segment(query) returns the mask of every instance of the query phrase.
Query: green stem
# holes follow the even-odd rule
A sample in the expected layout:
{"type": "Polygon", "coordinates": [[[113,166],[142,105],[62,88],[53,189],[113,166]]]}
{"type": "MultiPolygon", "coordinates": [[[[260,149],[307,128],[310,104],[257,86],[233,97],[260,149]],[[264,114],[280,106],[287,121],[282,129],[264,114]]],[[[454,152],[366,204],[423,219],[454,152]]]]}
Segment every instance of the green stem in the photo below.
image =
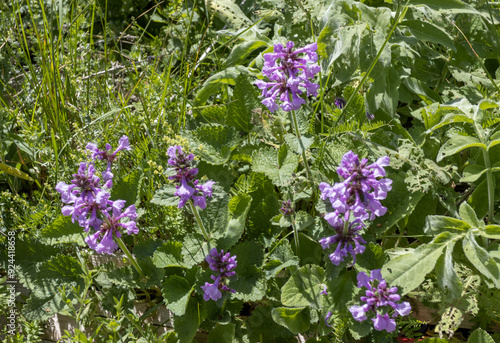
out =
{"type": "Polygon", "coordinates": [[[200,216],[196,208],[196,206],[194,206],[192,199],[189,199],[189,204],[192,211],[194,215],[198,225],[204,237],[207,242],[209,241],[209,236],[204,226],[200,216]]]}
{"type": "Polygon", "coordinates": [[[486,174],[488,193],[488,223],[491,224],[494,222],[494,187],[495,189],[494,182],[491,167],[491,163],[490,161],[488,152],[485,150],[483,150],[483,154],[486,170],[487,168],[486,174]]]}
{"type": "Polygon", "coordinates": [[[297,229],[295,225],[295,220],[293,214],[291,217],[292,228],[294,233],[294,240],[296,248],[296,252],[298,256],[299,253],[299,240],[298,233],[297,229]]]}
{"type": "Polygon", "coordinates": [[[292,115],[295,133],[301,150],[301,153],[306,171],[307,176],[310,180],[312,184],[313,188],[314,186],[314,182],[312,176],[312,174],[309,168],[307,161],[305,149],[301,140],[301,135],[299,130],[295,112],[296,111],[292,110],[292,115]]]}
{"type": "Polygon", "coordinates": [[[122,239],[117,237],[116,240],[120,248],[127,256],[127,257],[132,264],[138,272],[141,277],[141,278],[145,278],[145,276],[141,268],[126,246],[122,239]]]}

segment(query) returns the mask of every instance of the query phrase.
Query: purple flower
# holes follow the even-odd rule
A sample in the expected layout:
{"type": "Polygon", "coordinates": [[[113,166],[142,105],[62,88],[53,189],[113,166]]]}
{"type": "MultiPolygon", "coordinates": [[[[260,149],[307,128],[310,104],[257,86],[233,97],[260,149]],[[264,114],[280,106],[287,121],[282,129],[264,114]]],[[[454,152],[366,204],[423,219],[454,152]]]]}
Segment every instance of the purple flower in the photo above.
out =
{"type": "Polygon", "coordinates": [[[385,330],[392,333],[396,327],[394,317],[408,315],[412,309],[408,302],[397,303],[402,299],[397,293],[397,287],[392,287],[388,288],[386,283],[381,274],[381,269],[377,270],[372,270],[369,277],[365,272],[360,272],[357,277],[358,283],[357,288],[366,288],[365,295],[359,299],[366,303],[361,306],[355,305],[350,307],[350,311],[356,321],[363,321],[367,319],[366,313],[371,312],[377,316],[371,320],[374,322],[374,328],[379,331],[385,330]],[[390,319],[387,311],[390,306],[394,311],[390,319]]]}
{"type": "Polygon", "coordinates": [[[184,207],[187,202],[192,199],[194,205],[199,207],[202,209],[206,208],[206,197],[212,197],[212,188],[215,182],[210,180],[203,184],[199,184],[199,181],[194,179],[198,173],[198,169],[192,167],[194,157],[193,153],[188,155],[183,152],[181,146],[170,146],[167,151],[169,157],[168,164],[175,170],[176,174],[168,178],[177,182],[176,186],[177,190],[174,195],[179,196],[180,200],[178,206],[180,208],[184,207]]]}
{"type": "Polygon", "coordinates": [[[332,312],[330,311],[329,311],[326,316],[325,319],[325,325],[328,327],[333,327],[327,323],[329,322],[328,321],[331,316],[332,316],[332,312]]]}
{"type": "Polygon", "coordinates": [[[359,234],[359,232],[362,228],[362,222],[359,220],[355,220],[349,223],[349,212],[347,212],[344,218],[345,222],[340,219],[339,223],[333,226],[337,234],[332,236],[322,238],[319,241],[323,249],[328,249],[333,244],[337,244],[335,251],[328,256],[334,265],[339,265],[349,253],[353,257],[353,265],[356,260],[356,254],[362,254],[365,250],[365,246],[366,242],[359,234]]]}
{"type": "Polygon", "coordinates": [[[89,247],[99,253],[112,254],[118,247],[113,238],[115,237],[120,238],[122,229],[125,229],[128,235],[137,234],[139,230],[138,229],[135,222],[137,215],[135,205],[132,205],[128,207],[122,212],[125,202],[124,200],[119,200],[112,202],[111,207],[106,211],[102,211],[104,218],[102,224],[96,232],[85,238],[85,242],[89,245],[89,247]],[[129,221],[121,223],[121,220],[128,217],[129,221]],[[108,210],[112,210],[112,214],[109,214],[108,210]]]}
{"type": "Polygon", "coordinates": [[[343,109],[344,108],[346,104],[346,100],[342,97],[337,97],[334,102],[335,106],[339,108],[339,109],[343,109]]]}
{"type": "Polygon", "coordinates": [[[303,92],[299,87],[305,89],[308,96],[316,96],[319,85],[309,81],[320,71],[320,67],[316,64],[318,57],[316,53],[317,47],[317,43],[313,43],[297,50],[293,51],[294,43],[290,40],[284,48],[281,44],[275,44],[273,53],[268,53],[264,55],[264,66],[262,72],[271,81],[256,80],[255,85],[262,90],[262,95],[265,99],[262,102],[272,113],[278,109],[277,96],[282,103],[281,108],[285,111],[298,110],[306,101],[299,96],[303,92]],[[299,54],[305,54],[305,57],[300,57],[299,54]]]}
{"type": "Polygon", "coordinates": [[[55,189],[61,194],[62,203],[70,203],[75,201],[75,197],[93,198],[97,194],[100,189],[99,183],[100,179],[95,174],[96,171],[94,165],[81,162],[77,174],[73,174],[73,179],[69,185],[61,181],[56,185],[55,189]]]}
{"type": "Polygon", "coordinates": [[[323,288],[321,292],[319,293],[323,295],[328,295],[327,288],[328,287],[324,284],[320,284],[321,287],[323,288]]]}
{"type": "Polygon", "coordinates": [[[359,156],[350,151],[343,156],[341,163],[337,170],[338,174],[345,180],[332,186],[327,183],[323,182],[319,185],[322,200],[328,199],[335,211],[328,214],[325,218],[331,225],[338,225],[339,221],[338,216],[348,211],[352,211],[355,217],[361,220],[374,219],[385,214],[387,209],[379,202],[387,197],[387,192],[391,190],[392,180],[384,178],[385,174],[384,167],[389,166],[389,157],[385,156],[378,159],[375,163],[368,165],[368,159],[359,160],[359,156]]]}
{"type": "Polygon", "coordinates": [[[219,253],[216,248],[212,248],[210,252],[206,257],[205,261],[209,264],[209,268],[217,273],[217,276],[213,275],[211,277],[214,282],[213,284],[206,282],[205,286],[201,286],[204,292],[204,300],[207,301],[210,299],[217,300],[222,297],[222,291],[235,293],[235,290],[229,288],[226,283],[227,279],[235,274],[234,268],[237,266],[236,256],[231,256],[229,252],[225,254],[223,250],[219,253]]]}
{"type": "Polygon", "coordinates": [[[289,198],[287,201],[282,201],[282,207],[280,208],[280,212],[284,215],[290,215],[294,213],[294,212],[291,201],[289,198]]]}

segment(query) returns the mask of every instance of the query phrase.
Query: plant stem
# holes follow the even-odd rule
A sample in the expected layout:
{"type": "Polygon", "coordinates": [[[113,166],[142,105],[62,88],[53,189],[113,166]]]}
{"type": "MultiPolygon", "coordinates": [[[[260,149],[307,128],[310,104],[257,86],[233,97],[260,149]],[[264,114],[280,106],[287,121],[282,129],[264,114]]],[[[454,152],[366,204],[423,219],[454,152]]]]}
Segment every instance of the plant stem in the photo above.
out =
{"type": "Polygon", "coordinates": [[[310,180],[312,184],[312,185],[314,189],[314,183],[311,172],[308,165],[304,146],[301,140],[301,135],[299,130],[295,112],[296,111],[292,110],[292,115],[294,127],[295,132],[301,152],[307,176],[310,180]]]}
{"type": "Polygon", "coordinates": [[[295,225],[295,220],[293,215],[291,215],[291,219],[292,227],[294,234],[294,241],[295,243],[297,256],[299,253],[299,240],[298,233],[297,229],[295,225]]]}
{"type": "Polygon", "coordinates": [[[196,206],[194,206],[192,199],[189,199],[189,204],[192,211],[194,215],[198,225],[204,237],[207,242],[209,241],[209,237],[201,219],[201,218],[196,208],[196,206]]]}
{"type": "Polygon", "coordinates": [[[141,277],[141,278],[145,278],[145,276],[140,266],[139,265],[136,260],[130,252],[121,238],[116,237],[116,242],[117,240],[118,245],[123,252],[127,255],[127,257],[132,264],[138,272],[141,277]]]}
{"type": "Polygon", "coordinates": [[[486,174],[488,193],[488,223],[491,224],[494,222],[494,188],[495,188],[491,167],[491,161],[490,161],[488,152],[485,150],[483,150],[483,154],[486,170],[487,168],[486,174]]]}

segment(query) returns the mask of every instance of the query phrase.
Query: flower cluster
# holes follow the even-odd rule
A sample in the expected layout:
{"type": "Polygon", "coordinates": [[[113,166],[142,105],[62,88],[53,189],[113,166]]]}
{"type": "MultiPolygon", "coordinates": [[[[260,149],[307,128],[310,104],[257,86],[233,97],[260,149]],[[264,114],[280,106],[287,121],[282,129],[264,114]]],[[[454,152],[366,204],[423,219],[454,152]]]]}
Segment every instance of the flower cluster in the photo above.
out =
{"type": "Polygon", "coordinates": [[[56,189],[61,195],[62,203],[68,204],[61,209],[64,216],[71,216],[73,222],[77,221],[86,233],[92,228],[97,231],[85,238],[85,242],[98,253],[112,254],[118,247],[112,237],[121,237],[120,229],[126,229],[127,234],[138,234],[138,229],[135,222],[137,217],[135,205],[128,206],[122,213],[125,204],[124,200],[111,201],[110,189],[112,185],[112,179],[111,166],[119,150],[130,150],[128,138],[124,135],[120,140],[119,146],[113,153],[107,154],[111,147],[108,143],[105,151],[99,151],[94,143],[88,143],[87,149],[94,152],[92,156],[92,163],[81,162],[77,173],[73,175],[70,185],[61,181],[56,185],[56,189]],[[104,185],[101,187],[101,180],[96,174],[96,170],[94,165],[95,159],[108,160],[108,166],[103,174],[104,185]],[[122,222],[127,217],[128,221],[122,222]]]}
{"type": "Polygon", "coordinates": [[[310,81],[320,70],[319,65],[315,64],[319,58],[316,53],[317,47],[317,43],[313,43],[293,51],[294,41],[289,41],[285,47],[280,44],[274,44],[274,53],[270,53],[264,54],[264,61],[263,74],[269,78],[270,82],[258,80],[254,83],[258,88],[262,90],[262,95],[265,99],[261,102],[272,112],[276,111],[278,108],[276,101],[277,96],[282,101],[281,108],[285,111],[298,110],[306,101],[299,96],[303,92],[299,87],[306,89],[307,95],[317,96],[317,92],[319,85],[310,81]],[[307,55],[304,57],[299,57],[303,53],[307,55]]]}
{"type": "Polygon", "coordinates": [[[364,253],[366,241],[361,237],[360,232],[364,226],[363,221],[369,219],[373,220],[376,216],[380,216],[386,213],[387,209],[381,205],[380,200],[385,199],[393,181],[384,177],[385,173],[384,167],[389,165],[389,157],[385,156],[378,159],[375,163],[368,165],[367,158],[359,161],[359,157],[350,150],[343,157],[337,172],[345,180],[331,186],[323,181],[319,186],[322,200],[329,200],[334,211],[326,214],[324,218],[336,231],[335,235],[323,238],[319,241],[323,249],[327,249],[331,244],[337,244],[335,251],[328,256],[334,265],[339,265],[349,253],[355,262],[355,255],[364,253]]]}
{"type": "Polygon", "coordinates": [[[355,254],[361,254],[365,251],[365,247],[366,241],[360,236],[359,232],[362,228],[362,222],[357,219],[349,223],[349,212],[346,212],[343,224],[334,226],[336,234],[332,236],[322,238],[319,241],[323,249],[328,249],[333,244],[337,244],[335,251],[328,256],[333,264],[338,266],[344,259],[349,254],[353,257],[353,265],[356,260],[355,254]]]}
{"type": "Polygon", "coordinates": [[[403,316],[408,315],[412,309],[408,302],[397,303],[402,298],[397,293],[397,287],[388,288],[386,283],[381,274],[381,269],[377,270],[372,270],[369,277],[366,273],[360,272],[357,276],[358,283],[357,288],[365,287],[367,289],[364,296],[359,299],[367,304],[360,306],[355,305],[349,308],[355,320],[360,322],[367,319],[366,314],[371,311],[377,316],[371,320],[374,322],[374,328],[379,331],[385,330],[392,333],[396,327],[395,320],[391,318],[387,312],[388,306],[394,310],[392,317],[403,316]]]}
{"type": "Polygon", "coordinates": [[[294,208],[293,210],[292,204],[290,199],[286,200],[288,201],[282,201],[282,207],[280,208],[280,212],[284,215],[290,215],[294,213],[294,208]]]}
{"type": "Polygon", "coordinates": [[[204,292],[203,298],[206,302],[210,299],[217,301],[222,297],[222,291],[235,293],[235,290],[229,288],[226,284],[226,280],[231,276],[235,275],[235,271],[233,270],[237,265],[236,256],[231,256],[229,252],[225,254],[223,250],[219,253],[216,248],[213,248],[207,256],[205,260],[209,263],[209,268],[219,274],[217,276],[213,275],[211,277],[214,282],[213,284],[206,282],[204,286],[200,286],[204,292]]]}
{"type": "Polygon", "coordinates": [[[385,156],[378,159],[375,163],[368,165],[368,160],[365,158],[360,161],[358,156],[349,150],[343,157],[337,173],[345,180],[332,186],[327,183],[323,182],[319,185],[322,200],[328,199],[335,211],[327,214],[325,218],[331,226],[335,226],[341,224],[341,215],[349,211],[353,213],[355,217],[361,220],[374,219],[385,214],[388,209],[381,205],[380,201],[386,198],[387,192],[391,190],[392,180],[383,177],[386,175],[384,168],[389,165],[389,157],[385,156]]]}
{"type": "Polygon", "coordinates": [[[169,179],[177,182],[176,189],[175,195],[180,197],[178,208],[184,207],[187,202],[192,199],[194,205],[204,209],[206,208],[206,197],[212,197],[212,187],[216,182],[209,180],[203,184],[199,184],[199,181],[194,178],[198,173],[198,169],[191,167],[194,156],[193,154],[186,155],[182,150],[182,146],[170,146],[167,151],[169,157],[168,164],[173,167],[176,173],[175,175],[169,177],[169,179]]]}
{"type": "Polygon", "coordinates": [[[336,98],[334,103],[337,108],[342,109],[344,108],[347,103],[345,99],[342,97],[338,97],[336,98]]]}

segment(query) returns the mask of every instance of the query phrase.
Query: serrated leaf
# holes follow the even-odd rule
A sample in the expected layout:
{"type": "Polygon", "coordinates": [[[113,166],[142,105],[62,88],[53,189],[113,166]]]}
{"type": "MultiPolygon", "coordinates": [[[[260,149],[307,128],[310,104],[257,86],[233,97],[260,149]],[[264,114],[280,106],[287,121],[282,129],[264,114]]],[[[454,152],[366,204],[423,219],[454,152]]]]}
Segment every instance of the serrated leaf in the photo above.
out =
{"type": "Polygon", "coordinates": [[[253,126],[251,123],[252,117],[252,111],[256,108],[260,108],[261,106],[255,93],[255,88],[249,81],[245,74],[240,74],[237,78],[235,88],[233,92],[233,98],[232,102],[228,104],[227,116],[225,120],[225,125],[234,126],[237,130],[246,132],[247,133],[251,131],[253,126]]]}
{"type": "Polygon", "coordinates": [[[177,191],[176,190],[175,186],[172,184],[167,184],[162,188],[157,190],[154,195],[151,201],[151,203],[158,205],[165,206],[178,206],[180,199],[181,198],[173,194],[177,191]]]}
{"type": "Polygon", "coordinates": [[[174,267],[184,267],[184,263],[182,261],[182,250],[183,246],[182,243],[173,241],[168,241],[161,246],[154,252],[152,261],[155,266],[159,268],[174,267]]]}
{"type": "Polygon", "coordinates": [[[288,150],[287,145],[282,145],[278,151],[272,148],[266,148],[255,151],[252,155],[252,170],[255,172],[262,173],[269,177],[276,186],[282,187],[290,184],[292,175],[298,166],[299,158],[296,154],[288,150]]]}
{"type": "Polygon", "coordinates": [[[356,278],[356,274],[354,270],[343,270],[339,275],[339,276],[327,281],[328,291],[328,297],[332,300],[334,311],[344,311],[347,303],[351,300],[355,290],[356,286],[355,282],[356,278]]]}
{"type": "Polygon", "coordinates": [[[301,135],[300,139],[297,139],[296,135],[291,133],[287,133],[284,137],[287,144],[295,153],[302,154],[302,152],[308,149],[314,142],[314,137],[310,135],[301,135]]]}
{"type": "Polygon", "coordinates": [[[232,323],[228,323],[230,324],[222,325],[218,325],[210,331],[210,333],[208,337],[208,343],[233,343],[235,340],[235,331],[236,325],[232,323]]]}
{"type": "Polygon", "coordinates": [[[324,283],[325,279],[325,273],[324,269],[316,265],[308,265],[303,267],[302,267],[296,271],[282,288],[281,301],[285,306],[298,307],[302,307],[309,306],[316,309],[320,309],[320,293],[318,290],[318,285],[324,283]]]}
{"type": "Polygon", "coordinates": [[[228,196],[219,186],[215,186],[212,193],[212,197],[206,208],[200,212],[200,216],[202,220],[204,226],[209,236],[214,237],[221,235],[224,231],[227,226],[229,218],[229,212],[228,208],[229,200],[228,196]]]}
{"type": "Polygon", "coordinates": [[[426,275],[433,270],[438,259],[445,248],[456,240],[463,236],[444,232],[435,238],[441,243],[432,243],[422,245],[415,249],[412,253],[403,255],[390,260],[382,269],[382,274],[386,280],[387,284],[391,286],[398,286],[402,287],[402,295],[406,294],[420,285],[424,280],[426,275]]]}
{"type": "Polygon", "coordinates": [[[189,297],[188,303],[186,309],[185,314],[181,316],[174,315],[174,328],[177,333],[178,337],[180,343],[191,343],[196,335],[200,322],[200,318],[202,322],[204,318],[201,317],[201,308],[203,304],[198,301],[196,297],[189,297]]]}
{"type": "Polygon", "coordinates": [[[424,231],[426,234],[433,235],[448,231],[460,233],[467,231],[471,226],[466,222],[452,217],[433,215],[431,215],[426,217],[426,225],[424,231]]]}
{"type": "Polygon", "coordinates": [[[469,231],[462,242],[465,255],[478,271],[488,279],[495,288],[500,288],[500,270],[498,265],[495,261],[484,248],[480,247],[477,243],[474,236],[471,231],[469,231]]]}
{"type": "Polygon", "coordinates": [[[194,142],[193,146],[197,156],[209,163],[216,165],[220,165],[226,163],[229,159],[232,151],[236,147],[240,140],[239,136],[233,127],[229,127],[216,124],[211,125],[204,125],[191,132],[191,137],[194,142]]]}
{"type": "Polygon", "coordinates": [[[415,37],[420,40],[440,44],[454,51],[456,51],[453,41],[446,32],[439,27],[431,23],[418,20],[406,20],[402,22],[401,21],[400,25],[406,26],[415,37]]]}
{"type": "Polygon", "coordinates": [[[126,206],[130,206],[134,204],[137,200],[139,189],[139,184],[141,176],[142,176],[140,171],[137,170],[132,172],[114,184],[111,191],[111,198],[114,200],[122,199],[120,200],[126,200],[126,206]]]}
{"type": "Polygon", "coordinates": [[[232,198],[229,204],[232,214],[232,216],[228,223],[224,233],[222,237],[218,242],[218,247],[226,250],[232,247],[240,238],[243,233],[247,216],[251,205],[252,197],[248,195],[241,194],[232,198]]]}
{"type": "Polygon", "coordinates": [[[404,200],[399,202],[395,207],[390,209],[386,214],[376,221],[377,224],[381,224],[382,229],[386,230],[397,224],[400,220],[410,215],[424,195],[424,192],[417,192],[408,193],[408,196],[404,200]]]}
{"type": "MultiPolygon", "coordinates": [[[[248,266],[245,268],[245,272],[240,275],[236,269],[236,272],[238,276],[236,280],[232,280],[229,286],[237,292],[232,296],[235,298],[246,302],[251,301],[257,301],[261,300],[265,297],[266,293],[266,282],[265,273],[257,267],[253,266],[248,266]]],[[[238,267],[240,262],[238,260],[238,267]]]]}
{"type": "Polygon", "coordinates": [[[293,308],[279,307],[273,309],[271,313],[273,319],[276,323],[285,327],[289,330],[294,334],[298,334],[304,332],[308,330],[310,326],[310,317],[307,308],[293,308]]]}
{"type": "Polygon", "coordinates": [[[201,234],[196,233],[186,235],[182,244],[182,253],[184,264],[188,267],[195,265],[203,261],[209,253],[210,249],[216,246],[215,241],[211,240],[208,242],[206,242],[201,234]]]}
{"type": "Polygon", "coordinates": [[[440,149],[438,153],[437,160],[439,162],[444,158],[455,154],[465,149],[474,147],[478,147],[486,150],[487,146],[479,141],[477,138],[469,136],[456,135],[446,142],[440,149]]]}
{"type": "Polygon", "coordinates": [[[496,343],[493,339],[487,332],[480,328],[478,328],[472,332],[469,337],[467,341],[467,343],[496,343]]]}
{"type": "Polygon", "coordinates": [[[175,275],[172,275],[163,281],[162,286],[162,293],[164,298],[166,302],[167,307],[176,315],[181,316],[185,314],[190,297],[191,299],[191,294],[194,289],[187,280],[179,276],[175,275]]]}
{"type": "Polygon", "coordinates": [[[42,230],[41,235],[41,241],[50,245],[64,243],[76,243],[81,246],[85,246],[86,244],[83,238],[87,235],[83,233],[83,228],[76,223],[71,223],[71,216],[63,216],[61,215],[54,220],[49,226],[42,230]]]}

